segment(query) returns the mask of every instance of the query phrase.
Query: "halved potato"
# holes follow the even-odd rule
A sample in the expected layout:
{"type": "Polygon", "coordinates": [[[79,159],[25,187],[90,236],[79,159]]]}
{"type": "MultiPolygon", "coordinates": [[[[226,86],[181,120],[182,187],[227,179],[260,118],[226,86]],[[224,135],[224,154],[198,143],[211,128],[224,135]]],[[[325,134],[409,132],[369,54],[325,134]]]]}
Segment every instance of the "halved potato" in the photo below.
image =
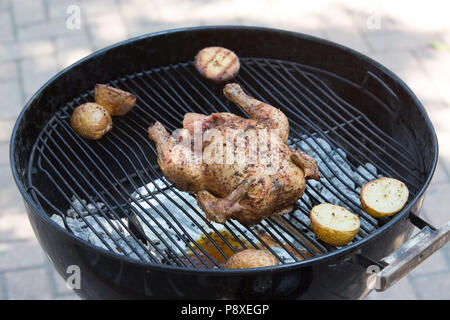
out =
{"type": "Polygon", "coordinates": [[[102,106],[98,104],[89,102],[81,105],[76,108],[73,113],[71,119],[71,125],[74,130],[83,137],[87,139],[95,140],[100,138],[109,131],[111,130],[112,126],[112,120],[110,115],[106,109],[102,106]]]}
{"type": "Polygon", "coordinates": [[[112,87],[102,84],[95,84],[95,102],[103,106],[107,109],[111,116],[122,116],[124,115],[133,108],[136,102],[136,96],[128,92],[112,87]]]}
{"type": "Polygon", "coordinates": [[[237,76],[240,68],[240,64],[238,56],[231,50],[221,47],[206,47],[198,52],[194,61],[196,69],[206,78],[218,83],[228,81],[237,76]]]}
{"type": "Polygon", "coordinates": [[[396,214],[403,208],[407,201],[409,196],[409,192],[407,186],[402,182],[393,178],[384,177],[368,182],[362,187],[360,196],[362,207],[367,213],[376,218],[384,218],[396,214]]]}
{"type": "Polygon", "coordinates": [[[226,269],[236,269],[251,268],[278,265],[279,263],[278,259],[270,253],[268,251],[255,249],[246,249],[239,252],[230,257],[224,265],[226,269]]]}
{"type": "Polygon", "coordinates": [[[311,227],[316,236],[324,242],[334,246],[342,246],[346,245],[355,238],[360,227],[360,220],[358,216],[352,213],[343,207],[327,203],[323,203],[312,208],[310,215],[311,227]]]}

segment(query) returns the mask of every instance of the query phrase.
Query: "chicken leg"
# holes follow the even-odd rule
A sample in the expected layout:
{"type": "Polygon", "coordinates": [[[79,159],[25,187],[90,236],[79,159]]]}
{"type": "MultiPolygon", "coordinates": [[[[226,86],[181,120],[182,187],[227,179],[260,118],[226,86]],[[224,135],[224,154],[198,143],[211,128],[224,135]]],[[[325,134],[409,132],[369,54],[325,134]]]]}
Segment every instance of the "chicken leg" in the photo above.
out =
{"type": "Polygon", "coordinates": [[[269,129],[276,129],[278,130],[283,142],[287,142],[289,133],[289,122],[286,116],[278,109],[268,104],[248,96],[238,84],[234,83],[232,83],[225,85],[223,92],[226,98],[242,107],[249,115],[253,119],[265,125],[269,129]]]}

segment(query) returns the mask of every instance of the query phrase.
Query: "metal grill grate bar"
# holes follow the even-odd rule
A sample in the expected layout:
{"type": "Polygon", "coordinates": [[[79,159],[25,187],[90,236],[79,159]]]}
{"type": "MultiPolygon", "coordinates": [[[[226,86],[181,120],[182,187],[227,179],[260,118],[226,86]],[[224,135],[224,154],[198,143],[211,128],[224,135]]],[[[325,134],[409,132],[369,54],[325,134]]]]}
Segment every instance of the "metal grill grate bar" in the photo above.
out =
{"type": "MultiPolygon", "coordinates": [[[[399,165],[420,182],[420,179],[414,171],[404,165],[403,162],[397,159],[402,159],[412,165],[413,165],[409,158],[405,157],[404,153],[399,153],[395,148],[391,148],[390,144],[383,144],[387,147],[390,147],[388,152],[380,147],[379,143],[370,139],[369,144],[376,149],[377,149],[399,165]],[[395,154],[395,158],[391,153],[395,154]]],[[[285,68],[283,69],[295,83],[316,100],[323,108],[319,107],[316,109],[320,110],[323,115],[328,117],[331,121],[330,113],[334,114],[338,119],[345,120],[341,113],[338,112],[329,104],[324,101],[310,90],[297,79],[285,68]],[[330,112],[325,112],[327,110],[330,112]]],[[[367,132],[364,133],[353,124],[349,124],[349,127],[353,129],[358,135],[368,137],[368,133],[374,134],[373,132],[369,127],[365,126],[363,127],[367,132]]],[[[357,142],[360,146],[366,150],[369,148],[363,144],[352,134],[343,127],[343,130],[353,141],[357,142]]],[[[276,72],[286,83],[291,84],[291,88],[301,96],[301,91],[297,88],[279,72],[276,72]]],[[[308,79],[304,72],[297,73],[307,79],[308,79]]],[[[349,112],[341,108],[341,112],[349,114],[349,112]]],[[[315,84],[314,88],[320,89],[320,87],[315,84]]],[[[270,64],[269,66],[272,70],[276,70],[270,64]]],[[[312,105],[317,106],[313,102],[312,105]]]]}
{"type": "MultiPolygon", "coordinates": [[[[194,112],[194,110],[188,107],[189,108],[183,107],[185,106],[179,104],[176,100],[174,100],[172,95],[165,91],[169,99],[185,112],[194,112]]],[[[136,94],[139,95],[140,91],[133,92],[133,87],[129,86],[124,80],[120,80],[121,84],[124,85],[127,89],[136,94]]],[[[259,237],[257,233],[255,233],[250,229],[246,229],[261,243],[265,242],[259,237]]],[[[231,227],[226,229],[234,236],[235,240],[240,241],[239,237],[231,231],[231,227]]],[[[270,246],[265,247],[274,254],[277,258],[282,259],[276,252],[274,252],[270,246]]],[[[147,88],[154,91],[153,87],[146,84],[142,78],[141,82],[145,83],[147,88]]],[[[250,240],[241,230],[240,236],[244,237],[248,241],[250,240]]],[[[225,242],[235,253],[235,248],[225,240],[225,242]]],[[[145,90],[140,86],[135,83],[137,82],[133,82],[136,86],[138,88],[142,91],[145,90]]],[[[281,247],[284,244],[276,238],[274,238],[281,247]]],[[[161,88],[158,81],[154,81],[155,86],[161,88]]],[[[155,75],[158,76],[158,80],[166,80],[158,74],[155,75]]],[[[159,94],[159,98],[163,99],[164,103],[168,103],[168,101],[163,98],[159,94]]],[[[145,101],[141,101],[147,106],[145,107],[151,108],[145,101]]],[[[224,239],[220,233],[220,232],[217,233],[223,241],[224,239]]],[[[253,245],[257,248],[259,247],[253,243],[253,245]]],[[[146,143],[149,143],[148,139],[146,143]]],[[[131,77],[126,77],[129,79],[131,77]]],[[[213,244],[217,247],[215,243],[213,244]]],[[[214,231],[217,232],[217,230],[214,231]]]]}
{"type": "MultiPolygon", "coordinates": [[[[325,185],[323,186],[336,196],[339,200],[349,202],[353,205],[353,209],[358,209],[355,211],[359,212],[362,210],[361,206],[344,193],[339,194],[327,186],[325,185]]],[[[313,124],[311,125],[322,138],[327,141],[331,140],[333,139],[328,139],[321,129],[317,127],[313,124]]],[[[366,214],[360,214],[366,221],[375,226],[377,223],[366,214]]],[[[346,172],[337,162],[331,160],[347,177],[351,179],[356,183],[356,181],[349,175],[346,172]]],[[[257,94],[250,84],[244,81],[244,86],[251,92],[256,96],[257,94]]],[[[332,169],[324,158],[321,153],[317,153],[318,156],[331,171],[332,169]]],[[[301,134],[297,131],[291,127],[291,131],[299,136],[304,135],[312,137],[305,131],[301,134]]],[[[323,176],[336,190],[338,187],[329,177],[323,176]]],[[[338,176],[335,177],[348,188],[352,187],[344,180],[338,176]]],[[[271,96],[275,101],[276,99],[280,106],[284,104],[280,101],[268,91],[271,96]]],[[[321,147],[320,143],[316,143],[324,153],[326,151],[321,147]]],[[[360,175],[367,180],[371,180],[363,175],[360,175]]],[[[361,230],[367,231],[363,225],[361,230]]],[[[295,145],[300,148],[299,144],[295,142],[295,145]]],[[[294,111],[289,112],[293,115],[295,115],[294,111]]],[[[311,147],[313,147],[307,141],[306,143],[311,147]]],[[[295,126],[297,127],[302,128],[301,126],[295,126]]],[[[307,181],[308,185],[311,184],[307,181]]],[[[339,146],[341,145],[335,143],[339,146]]]]}
{"type": "MultiPolygon", "coordinates": [[[[78,178],[89,185],[89,179],[82,173],[77,169],[77,164],[83,165],[84,161],[79,158],[76,151],[72,149],[65,139],[63,139],[57,131],[53,131],[60,137],[60,142],[69,147],[72,152],[71,152],[76,158],[78,163],[76,164],[71,161],[66,152],[63,152],[59,147],[57,142],[52,139],[50,135],[48,135],[53,141],[56,148],[60,151],[60,155],[64,158],[69,161],[71,168],[77,171],[77,175],[70,174],[69,168],[65,168],[68,166],[62,165],[62,166],[72,179],[72,181],[80,187],[78,178]]],[[[111,208],[108,201],[91,185],[90,188],[102,202],[106,205],[107,211],[113,213],[118,222],[120,219],[120,215],[127,217],[129,217],[125,211],[121,210],[119,214],[114,213],[117,211],[111,208]]],[[[104,162],[98,157],[94,161],[85,151],[84,154],[96,170],[98,173],[103,169],[107,170],[107,166],[103,164],[103,168],[99,167],[95,164],[104,162]]],[[[89,149],[94,154],[96,153],[85,143],[83,147],[79,144],[84,142],[80,139],[73,139],[74,143],[80,147],[80,150],[89,149]]],[[[106,213],[97,206],[91,197],[87,192],[83,192],[85,199],[90,199],[89,203],[95,204],[97,210],[102,213],[103,216],[106,217],[106,213]]],[[[114,196],[111,195],[106,188],[102,188],[109,196],[110,201],[113,201],[117,207],[117,208],[121,208],[114,196]]],[[[104,225],[97,220],[95,214],[90,214],[102,228],[102,229],[106,231],[112,240],[113,238],[105,228],[104,225]]],[[[71,128],[65,128],[69,125],[65,122],[60,121],[61,127],[66,132],[71,133],[71,128]]],[[[48,148],[49,152],[53,155],[54,159],[60,164],[62,164],[51,148],[48,148]]],[[[127,252],[119,242],[113,240],[113,241],[117,247],[122,248],[122,252],[127,252]]],[[[43,154],[41,150],[41,155],[54,167],[54,163],[46,157],[44,153],[43,154]]],[[[73,190],[73,194],[76,195],[77,200],[82,203],[82,197],[78,196],[73,190]]],[[[79,216],[83,218],[83,214],[78,211],[76,207],[71,207],[76,210],[79,216]]],[[[127,228],[124,224],[122,224],[130,234],[134,236],[133,232],[127,228]]],[[[170,258],[166,256],[161,252],[159,253],[168,260],[170,258]]],[[[88,208],[83,203],[83,206],[87,212],[89,212],[88,208]]],[[[57,170],[53,170],[57,175],[61,176],[57,170]]],[[[66,185],[70,186],[70,184],[62,178],[66,185]]],[[[127,197],[123,196],[122,200],[128,201],[127,197]]],[[[128,246],[134,251],[132,247],[129,242],[127,242],[128,246]]],[[[113,228],[115,228],[114,224],[110,223],[109,225],[113,228]]],[[[84,167],[86,168],[88,173],[92,168],[88,168],[84,167]]],[[[103,237],[98,235],[99,239],[103,240],[103,237]]],[[[48,176],[51,178],[52,175],[49,172],[48,176]]],[[[66,197],[69,203],[71,203],[70,199],[66,197]]],[[[147,241],[151,243],[151,239],[146,239],[147,241]]],[[[91,225],[88,226],[92,229],[94,228],[91,225]]],[[[127,240],[124,237],[121,238],[125,241],[127,240]]],[[[116,228],[115,231],[121,234],[116,228]]],[[[140,214],[139,211],[136,211],[137,214],[140,214]]],[[[119,196],[122,192],[118,192],[119,196]]],[[[58,186],[57,182],[54,184],[58,186]]],[[[129,207],[132,208],[131,204],[129,207]]],[[[157,248],[154,246],[155,250],[157,248]]],[[[148,251],[147,253],[151,255],[148,251]]],[[[70,137],[73,138],[73,135],[70,137]]],[[[86,222],[86,220],[82,220],[86,222]]]]}
{"type": "MultiPolygon", "coordinates": [[[[178,73],[184,81],[183,83],[192,88],[195,92],[201,96],[204,102],[210,105],[213,105],[213,103],[206,99],[205,95],[200,94],[196,87],[193,83],[197,84],[208,93],[208,97],[212,97],[215,101],[219,103],[222,108],[227,112],[232,112],[225,103],[221,100],[217,98],[218,95],[214,93],[201,81],[195,77],[191,77],[193,81],[188,80],[185,75],[178,73]]],[[[310,253],[314,254],[318,252],[316,248],[319,245],[317,244],[311,246],[311,240],[307,243],[298,242],[304,246],[308,245],[308,249],[310,253]]],[[[187,67],[190,65],[186,64],[180,64],[172,69],[178,70],[180,65],[185,72],[186,75],[192,74],[193,70],[191,68],[190,73],[187,67]]],[[[283,246],[283,243],[276,238],[279,245],[283,246]]],[[[258,239],[261,243],[265,243],[259,236],[258,239]]],[[[174,82],[180,87],[179,81],[174,82]]],[[[219,111],[214,106],[215,111],[219,111]]],[[[190,112],[194,112],[191,108],[190,112]]],[[[270,250],[270,247],[266,247],[266,248],[270,250]]],[[[241,112],[245,113],[244,111],[241,112]]]]}
{"type": "MultiPolygon", "coordinates": [[[[414,156],[401,144],[388,135],[374,124],[368,117],[355,107],[334,93],[330,87],[323,81],[315,75],[307,72],[300,72],[299,67],[294,65],[295,70],[301,75],[312,85],[314,89],[317,89],[318,93],[330,101],[342,112],[348,116],[353,117],[352,113],[359,116],[357,120],[363,119],[360,121],[356,121],[366,132],[360,134],[371,135],[374,137],[394,154],[398,157],[406,161],[413,169],[418,165],[413,163],[414,156]],[[408,158],[404,155],[410,156],[408,158]]],[[[321,100],[318,96],[317,99],[321,100]]]]}
{"type": "MultiPolygon", "coordinates": [[[[147,128],[153,121],[159,121],[171,131],[179,127],[185,113],[194,112],[208,114],[214,112],[229,112],[246,116],[245,112],[225,100],[219,87],[199,77],[191,61],[136,73],[111,81],[110,85],[129,91],[138,96],[136,106],[127,116],[114,118],[114,129],[95,144],[82,139],[72,129],[69,122],[71,114],[76,105],[94,100],[93,91],[83,94],[66,105],[47,124],[40,134],[32,151],[30,166],[34,165],[60,194],[67,206],[73,209],[100,240],[107,250],[146,261],[199,268],[223,268],[220,262],[191,236],[186,225],[180,221],[180,214],[206,239],[226,261],[229,254],[250,247],[267,249],[280,260],[284,261],[277,248],[283,250],[292,261],[310,259],[339,249],[316,239],[309,224],[309,209],[316,203],[331,201],[309,183],[305,194],[311,203],[301,198],[293,213],[280,217],[269,217],[258,225],[248,228],[229,220],[223,227],[230,237],[226,236],[205,218],[204,213],[193,204],[191,197],[173,187],[163,176],[155,162],[158,152],[147,136],[147,128]],[[83,211],[73,205],[74,197],[82,205],[83,211]],[[88,204],[92,204],[99,215],[91,213],[88,204]],[[88,217],[92,218],[100,229],[96,228],[88,217]],[[143,227],[148,229],[152,237],[143,231],[143,227]],[[153,183],[154,189],[150,190],[147,183],[153,183]],[[109,239],[104,239],[100,233],[105,233],[109,239]],[[170,209],[168,204],[175,207],[177,212],[170,209]],[[105,218],[105,226],[98,218],[105,218]]],[[[281,108],[291,121],[291,142],[299,149],[302,142],[313,151],[332,175],[324,175],[320,186],[334,198],[344,203],[364,221],[354,242],[365,238],[384,224],[365,213],[354,197],[364,182],[372,180],[365,162],[375,163],[378,171],[385,175],[401,177],[404,172],[410,178],[406,182],[413,194],[420,188],[422,172],[410,152],[376,126],[370,119],[331,89],[316,70],[299,64],[274,60],[245,58],[241,60],[241,72],[236,80],[251,96],[281,108]],[[345,163],[358,177],[348,173],[341,163],[333,158],[322,144],[321,139],[334,148],[344,150],[347,156],[345,163]],[[358,166],[367,170],[368,174],[358,170],[358,166]],[[377,154],[368,152],[373,148],[377,149],[377,154]],[[396,163],[397,171],[388,163],[396,163]]],[[[33,175],[29,174],[30,192],[41,206],[48,206],[62,218],[67,229],[71,232],[66,215],[54,202],[52,197],[33,183],[33,175]]]]}
{"type": "MultiPolygon", "coordinates": [[[[276,77],[274,77],[271,73],[264,69],[265,76],[263,76],[249,64],[244,65],[242,69],[248,72],[249,76],[255,80],[260,86],[266,92],[278,103],[286,107],[290,112],[294,116],[298,119],[307,122],[309,126],[319,132],[323,130],[312,121],[315,120],[330,130],[330,124],[324,121],[318,114],[321,114],[334,124],[337,125],[340,123],[324,110],[328,110],[344,120],[346,120],[333,110],[329,105],[322,101],[323,108],[319,107],[316,103],[303,92],[293,85],[291,81],[285,78],[281,73],[277,72],[277,75],[284,80],[284,84],[276,77]],[[275,83],[281,88],[283,88],[298,105],[301,105],[302,109],[292,103],[286,96],[279,94],[280,90],[272,84],[275,83]],[[311,117],[301,117],[297,114],[306,110],[311,117]],[[306,101],[305,103],[298,97],[303,97],[306,101]],[[290,85],[291,91],[286,87],[290,85]],[[268,86],[273,90],[267,90],[268,86]],[[277,93],[276,97],[273,92],[277,93]],[[295,109],[298,113],[293,112],[295,109]],[[265,85],[260,82],[265,82],[265,85]]],[[[388,164],[347,130],[343,127],[342,130],[351,140],[348,146],[369,162],[374,161],[367,156],[367,154],[372,154],[375,160],[383,165],[383,170],[393,177],[398,174],[392,170],[392,166],[388,164]],[[355,143],[368,153],[366,153],[355,147],[354,144],[355,143]]],[[[383,149],[376,143],[370,139],[364,134],[371,147],[378,149],[387,157],[391,158],[392,161],[397,163],[415,178],[420,181],[416,174],[405,166],[388,152],[383,149]]],[[[304,85],[294,77],[290,76],[295,83],[304,89],[304,85]]],[[[339,145],[335,139],[330,138],[326,140],[333,141],[332,145],[339,145]]],[[[255,95],[260,95],[257,91],[255,91],[255,95]]],[[[350,152],[349,156],[353,157],[350,152]]]]}

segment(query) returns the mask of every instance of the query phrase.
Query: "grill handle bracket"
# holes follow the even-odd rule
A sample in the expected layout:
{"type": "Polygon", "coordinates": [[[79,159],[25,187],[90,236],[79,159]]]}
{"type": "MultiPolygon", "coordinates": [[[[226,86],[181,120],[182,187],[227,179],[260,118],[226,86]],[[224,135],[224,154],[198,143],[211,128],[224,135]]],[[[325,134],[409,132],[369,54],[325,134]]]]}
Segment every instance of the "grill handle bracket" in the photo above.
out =
{"type": "Polygon", "coordinates": [[[412,223],[422,229],[416,235],[404,243],[403,245],[381,260],[380,263],[385,266],[382,270],[376,273],[376,278],[375,291],[384,291],[390,287],[408,273],[439,249],[448,243],[450,236],[450,220],[438,229],[433,227],[412,213],[410,218],[412,223]]]}

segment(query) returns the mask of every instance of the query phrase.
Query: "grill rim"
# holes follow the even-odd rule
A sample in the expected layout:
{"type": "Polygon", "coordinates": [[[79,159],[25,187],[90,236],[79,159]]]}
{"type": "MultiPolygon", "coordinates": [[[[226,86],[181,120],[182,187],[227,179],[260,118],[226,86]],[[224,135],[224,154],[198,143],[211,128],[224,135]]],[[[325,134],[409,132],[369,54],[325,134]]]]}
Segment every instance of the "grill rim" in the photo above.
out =
{"type": "Polygon", "coordinates": [[[433,177],[436,169],[438,159],[439,149],[436,133],[423,105],[412,91],[397,75],[381,64],[369,57],[353,49],[331,41],[313,36],[296,32],[271,28],[251,26],[220,25],[216,26],[203,26],[171,29],[139,36],[108,46],[93,53],[65,68],[51,78],[28,100],[17,119],[12,132],[9,151],[11,168],[14,180],[26,204],[32,208],[42,220],[43,219],[65,235],[69,239],[77,244],[102,253],[110,258],[130,263],[138,266],[171,272],[206,273],[210,275],[243,275],[286,271],[321,263],[350,253],[356,250],[382,235],[396,223],[407,217],[407,215],[423,196],[433,177]],[[214,269],[177,266],[151,262],[146,262],[123,255],[116,254],[78,238],[67,230],[57,225],[32,197],[29,192],[32,187],[26,188],[16,167],[16,159],[14,158],[15,142],[20,130],[21,120],[34,102],[48,86],[57,81],[60,77],[71,69],[89,60],[99,56],[114,48],[128,45],[136,41],[148,38],[163,36],[181,32],[216,30],[245,30],[276,33],[301,38],[347,51],[352,55],[368,62],[393,79],[413,100],[427,127],[426,129],[431,133],[433,153],[430,157],[432,164],[428,174],[424,180],[423,186],[418,191],[413,199],[397,214],[389,221],[371,234],[357,242],[319,256],[287,264],[280,264],[276,266],[241,269],[214,269]]]}

